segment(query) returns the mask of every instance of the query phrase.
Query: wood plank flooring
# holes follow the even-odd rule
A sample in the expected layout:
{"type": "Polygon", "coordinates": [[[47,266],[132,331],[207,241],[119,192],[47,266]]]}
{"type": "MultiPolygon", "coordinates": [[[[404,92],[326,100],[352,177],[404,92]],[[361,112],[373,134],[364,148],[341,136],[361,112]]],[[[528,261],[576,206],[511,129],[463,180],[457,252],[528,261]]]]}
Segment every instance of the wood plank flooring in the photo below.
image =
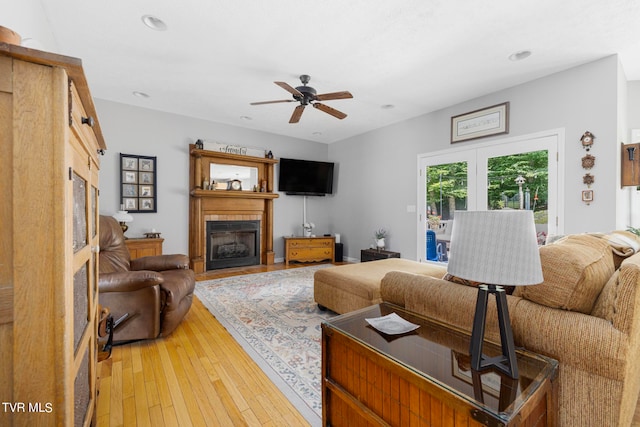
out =
{"type": "MultiPolygon", "coordinates": [[[[198,299],[194,298],[193,306],[179,327],[168,337],[114,347],[111,358],[98,364],[99,390],[97,413],[98,427],[142,426],[308,426],[307,422],[222,326],[208,311],[198,299]]],[[[304,266],[304,264],[293,264],[286,268],[283,263],[269,266],[257,266],[211,271],[198,276],[197,281],[304,266]]],[[[640,427],[640,404],[636,409],[632,426],[640,427]]]]}
{"type": "MultiPolygon", "coordinates": [[[[224,328],[208,311],[198,299],[194,298],[193,306],[181,324],[169,337],[145,341],[114,347],[111,357],[98,365],[99,387],[97,422],[98,427],[140,426],[308,426],[307,422],[224,328]]],[[[210,273],[199,276],[198,281],[235,275],[283,269],[283,265],[261,266],[210,273]]]]}

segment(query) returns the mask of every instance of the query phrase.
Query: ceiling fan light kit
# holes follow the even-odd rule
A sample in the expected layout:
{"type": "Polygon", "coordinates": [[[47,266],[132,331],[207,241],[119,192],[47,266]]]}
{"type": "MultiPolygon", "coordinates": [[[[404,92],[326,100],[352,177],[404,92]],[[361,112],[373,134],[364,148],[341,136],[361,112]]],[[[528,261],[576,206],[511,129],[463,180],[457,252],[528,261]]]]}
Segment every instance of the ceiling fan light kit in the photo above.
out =
{"type": "Polygon", "coordinates": [[[307,105],[311,105],[315,108],[320,110],[339,119],[344,119],[348,115],[318,101],[353,98],[352,94],[348,91],[344,91],[321,94],[317,94],[316,89],[307,85],[311,79],[309,75],[304,74],[299,77],[303,85],[294,88],[285,82],[277,81],[274,83],[282,88],[292,94],[292,99],[288,99],[269,101],[254,102],[249,105],[258,105],[288,102],[299,102],[300,104],[295,108],[288,123],[298,123],[304,110],[307,105]]]}

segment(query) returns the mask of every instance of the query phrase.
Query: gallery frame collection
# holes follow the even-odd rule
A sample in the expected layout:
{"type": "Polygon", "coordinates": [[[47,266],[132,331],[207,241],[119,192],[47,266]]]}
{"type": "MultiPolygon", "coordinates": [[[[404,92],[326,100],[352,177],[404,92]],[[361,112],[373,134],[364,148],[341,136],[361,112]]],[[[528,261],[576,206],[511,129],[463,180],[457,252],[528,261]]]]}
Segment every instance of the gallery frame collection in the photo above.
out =
{"type": "Polygon", "coordinates": [[[453,143],[480,138],[501,134],[509,134],[509,101],[496,105],[451,117],[451,143],[453,143]]]}
{"type": "Polygon", "coordinates": [[[153,213],[157,212],[157,157],[126,154],[120,153],[120,188],[121,206],[127,211],[131,213],[153,213]]]}

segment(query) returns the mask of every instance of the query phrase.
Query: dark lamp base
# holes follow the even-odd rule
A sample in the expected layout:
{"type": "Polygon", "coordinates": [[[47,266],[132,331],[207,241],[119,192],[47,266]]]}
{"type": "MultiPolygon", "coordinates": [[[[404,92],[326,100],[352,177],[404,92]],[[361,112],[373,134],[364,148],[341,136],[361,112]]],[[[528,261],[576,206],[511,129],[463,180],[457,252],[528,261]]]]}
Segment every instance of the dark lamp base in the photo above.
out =
{"type": "Polygon", "coordinates": [[[470,346],[471,364],[472,369],[478,371],[484,370],[490,368],[494,368],[515,379],[519,376],[512,330],[508,311],[505,291],[501,286],[491,285],[481,285],[479,287],[470,346]],[[494,357],[486,357],[482,352],[489,294],[495,295],[497,308],[502,351],[502,355],[494,357]]]}

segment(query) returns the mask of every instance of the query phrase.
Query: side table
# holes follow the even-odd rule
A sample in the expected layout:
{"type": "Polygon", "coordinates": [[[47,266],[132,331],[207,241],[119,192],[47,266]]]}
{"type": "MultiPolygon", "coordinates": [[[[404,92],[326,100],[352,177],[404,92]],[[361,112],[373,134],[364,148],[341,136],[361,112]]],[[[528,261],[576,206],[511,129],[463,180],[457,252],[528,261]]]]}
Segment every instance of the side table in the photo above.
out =
{"type": "Polygon", "coordinates": [[[375,249],[362,249],[361,252],[361,262],[364,262],[384,259],[393,258],[400,258],[401,256],[399,252],[395,252],[383,250],[375,249]]]}
{"type": "Polygon", "coordinates": [[[164,239],[162,238],[128,238],[124,241],[129,250],[131,259],[134,259],[146,256],[162,255],[162,247],[164,239]]]}
{"type": "MultiPolygon", "coordinates": [[[[383,303],[336,317],[322,323],[322,361],[323,425],[341,426],[362,425],[423,426],[449,426],[453,425],[478,426],[555,426],[557,422],[558,361],[524,350],[517,350],[516,355],[521,376],[515,380],[497,371],[471,371],[469,351],[470,334],[387,303],[383,303]],[[380,317],[394,313],[403,319],[419,326],[415,331],[399,335],[387,335],[371,327],[364,319],[380,317]]],[[[484,350],[490,355],[500,354],[500,348],[485,341],[484,350]]]]}

